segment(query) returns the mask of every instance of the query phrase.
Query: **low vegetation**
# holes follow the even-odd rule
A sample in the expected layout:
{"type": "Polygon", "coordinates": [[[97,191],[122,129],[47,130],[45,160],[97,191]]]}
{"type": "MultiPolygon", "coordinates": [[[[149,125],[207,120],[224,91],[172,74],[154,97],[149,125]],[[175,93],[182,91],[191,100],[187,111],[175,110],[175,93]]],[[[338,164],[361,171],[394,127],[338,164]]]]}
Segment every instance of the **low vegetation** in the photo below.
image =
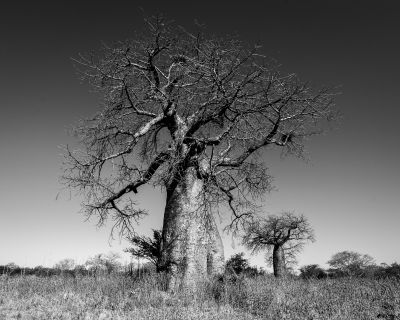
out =
{"type": "Polygon", "coordinates": [[[250,265],[243,252],[236,254],[227,259],[224,275],[203,282],[193,291],[182,291],[171,293],[167,290],[168,284],[166,273],[158,272],[155,263],[142,264],[139,270],[132,264],[124,267],[118,261],[118,255],[111,253],[107,255],[99,254],[91,258],[83,265],[76,265],[72,259],[65,259],[59,262],[52,268],[21,268],[13,263],[0,267],[0,319],[136,319],[140,320],[153,319],[199,319],[203,320],[216,319],[280,319],[323,320],[400,319],[400,265],[396,263],[376,265],[370,256],[348,251],[344,251],[334,255],[328,262],[330,269],[324,269],[316,265],[303,266],[296,277],[290,270],[285,277],[276,277],[262,269],[250,265]]]}
{"type": "Polygon", "coordinates": [[[161,274],[151,274],[138,279],[116,274],[96,277],[88,276],[71,277],[67,276],[40,277],[36,276],[10,276],[4,275],[0,277],[0,319],[172,319],[290,319],[400,319],[400,281],[394,278],[378,279],[356,278],[346,277],[334,279],[313,280],[304,280],[299,278],[277,279],[269,275],[259,275],[252,278],[240,277],[224,281],[220,279],[203,285],[195,292],[184,292],[173,294],[166,293],[163,289],[165,282],[161,274]]]}

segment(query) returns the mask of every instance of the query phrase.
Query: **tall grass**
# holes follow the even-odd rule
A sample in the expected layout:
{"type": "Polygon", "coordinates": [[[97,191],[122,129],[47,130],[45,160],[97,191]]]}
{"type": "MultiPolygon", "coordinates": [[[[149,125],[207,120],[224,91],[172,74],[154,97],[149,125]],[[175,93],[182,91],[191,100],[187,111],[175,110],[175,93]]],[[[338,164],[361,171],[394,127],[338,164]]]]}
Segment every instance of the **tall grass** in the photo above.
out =
{"type": "Polygon", "coordinates": [[[383,319],[400,319],[400,282],[395,280],[370,280],[350,278],[305,281],[301,280],[278,280],[270,278],[265,278],[261,281],[258,279],[246,281],[245,298],[245,305],[249,313],[268,319],[319,319],[342,320],[383,319]]]}
{"type": "Polygon", "coordinates": [[[160,275],[134,280],[122,276],[69,278],[60,277],[40,278],[34,276],[18,277],[8,277],[4,276],[0,278],[0,319],[141,319],[197,319],[201,320],[220,319],[312,319],[316,320],[329,319],[357,320],[362,319],[400,319],[400,282],[393,280],[334,279],[309,281],[299,280],[279,280],[266,276],[253,279],[244,279],[233,282],[208,282],[200,286],[196,292],[182,292],[172,295],[162,291],[163,280],[160,275]]]}

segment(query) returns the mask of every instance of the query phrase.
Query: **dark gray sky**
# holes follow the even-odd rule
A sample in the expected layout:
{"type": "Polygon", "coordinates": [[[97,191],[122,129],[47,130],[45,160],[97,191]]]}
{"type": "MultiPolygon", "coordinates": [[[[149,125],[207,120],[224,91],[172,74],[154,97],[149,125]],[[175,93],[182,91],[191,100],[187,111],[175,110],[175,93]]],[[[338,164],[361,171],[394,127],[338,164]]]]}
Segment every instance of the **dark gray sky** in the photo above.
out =
{"type": "MultiPolygon", "coordinates": [[[[89,256],[110,250],[119,251],[127,245],[116,240],[108,243],[108,228],[97,230],[92,222],[83,222],[83,216],[78,213],[80,199],[63,192],[57,201],[56,196],[61,189],[58,180],[61,164],[59,145],[73,143],[66,130],[79,119],[93,114],[97,109],[96,99],[87,86],[78,81],[70,59],[79,53],[98,49],[101,41],[110,42],[126,39],[142,26],[143,14],[140,7],[149,15],[161,12],[182,25],[189,26],[196,19],[207,26],[209,32],[215,34],[238,34],[244,41],[261,43],[266,54],[278,60],[284,71],[293,72],[315,85],[340,85],[342,94],[337,98],[337,105],[343,116],[342,120],[324,135],[312,139],[308,145],[311,161],[306,163],[298,159],[289,158],[282,161],[277,153],[265,156],[278,189],[266,198],[265,213],[277,213],[283,210],[295,210],[308,216],[316,232],[318,242],[307,246],[300,258],[300,264],[318,263],[323,264],[335,253],[342,250],[353,250],[372,255],[379,262],[400,261],[400,231],[400,173],[398,166],[400,162],[399,137],[400,12],[394,1],[302,1],[248,1],[239,3],[207,0],[194,2],[168,1],[110,1],[106,2],[43,1],[2,4],[0,17],[0,264],[13,261],[21,265],[50,265],[62,258],[70,257],[82,262],[89,256]]],[[[147,188],[141,197],[141,204],[153,213],[138,227],[141,232],[148,232],[151,227],[161,227],[164,199],[155,191],[147,188]]],[[[226,256],[242,249],[225,236],[226,256]]],[[[252,261],[263,264],[261,255],[252,261]]]]}

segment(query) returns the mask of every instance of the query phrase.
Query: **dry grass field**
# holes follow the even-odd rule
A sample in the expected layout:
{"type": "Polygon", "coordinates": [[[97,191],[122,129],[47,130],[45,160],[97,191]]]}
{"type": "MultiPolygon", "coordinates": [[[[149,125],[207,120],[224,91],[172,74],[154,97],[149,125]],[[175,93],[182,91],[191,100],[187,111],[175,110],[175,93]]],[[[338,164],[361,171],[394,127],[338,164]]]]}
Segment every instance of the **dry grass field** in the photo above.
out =
{"type": "Polygon", "coordinates": [[[72,278],[68,277],[56,277],[42,278],[34,276],[20,276],[14,277],[0,276],[0,319],[109,319],[160,320],[197,319],[205,320],[218,319],[223,320],[234,319],[290,319],[325,320],[400,319],[400,282],[394,280],[336,279],[306,281],[302,280],[279,280],[266,276],[226,284],[216,283],[206,284],[195,293],[183,292],[172,296],[160,290],[162,281],[156,277],[152,277],[136,280],[121,276],[72,278]]]}

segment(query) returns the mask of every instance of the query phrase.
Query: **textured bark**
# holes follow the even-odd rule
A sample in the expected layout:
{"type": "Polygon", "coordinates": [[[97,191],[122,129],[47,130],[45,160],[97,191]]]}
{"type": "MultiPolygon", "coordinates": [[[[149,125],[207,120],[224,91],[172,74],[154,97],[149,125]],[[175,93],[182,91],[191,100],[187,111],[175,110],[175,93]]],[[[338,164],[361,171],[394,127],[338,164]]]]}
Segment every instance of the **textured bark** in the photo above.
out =
{"type": "Polygon", "coordinates": [[[194,289],[199,282],[204,281],[208,277],[223,273],[224,263],[223,244],[213,216],[201,208],[201,195],[203,183],[196,175],[193,169],[188,169],[177,185],[172,187],[167,188],[167,201],[164,215],[163,234],[163,251],[162,264],[168,269],[169,275],[169,290],[174,291],[184,288],[194,289]]]}
{"type": "Polygon", "coordinates": [[[273,266],[274,276],[277,277],[284,277],[288,274],[286,269],[284,251],[282,246],[276,245],[275,245],[273,249],[273,266]]]}

